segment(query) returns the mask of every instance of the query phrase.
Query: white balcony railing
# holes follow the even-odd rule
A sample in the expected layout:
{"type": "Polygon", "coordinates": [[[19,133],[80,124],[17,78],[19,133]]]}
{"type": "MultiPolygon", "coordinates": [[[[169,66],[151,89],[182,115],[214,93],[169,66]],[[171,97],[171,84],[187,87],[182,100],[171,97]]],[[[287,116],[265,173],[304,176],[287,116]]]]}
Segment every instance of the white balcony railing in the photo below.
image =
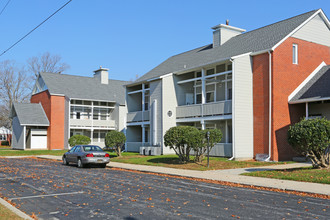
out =
{"type": "Polygon", "coordinates": [[[151,120],[149,118],[150,111],[139,111],[137,112],[131,112],[127,113],[127,122],[140,122],[147,121],[151,120]]]}
{"type": "Polygon", "coordinates": [[[223,101],[212,103],[200,104],[192,105],[178,106],[176,110],[176,118],[180,118],[201,117],[206,116],[223,115],[232,113],[232,102],[233,101],[229,100],[227,101],[223,101]]]}
{"type": "Polygon", "coordinates": [[[98,127],[109,128],[113,128],[117,125],[116,124],[115,120],[100,120],[82,119],[70,119],[70,127],[98,127]]]}

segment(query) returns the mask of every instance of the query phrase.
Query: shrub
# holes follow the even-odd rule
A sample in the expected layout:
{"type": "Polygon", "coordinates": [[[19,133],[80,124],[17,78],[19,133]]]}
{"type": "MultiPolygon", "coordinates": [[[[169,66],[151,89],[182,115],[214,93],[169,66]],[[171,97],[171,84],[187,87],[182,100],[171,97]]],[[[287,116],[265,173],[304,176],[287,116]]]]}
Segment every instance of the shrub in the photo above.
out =
{"type": "Polygon", "coordinates": [[[107,133],[105,139],[105,144],[107,148],[111,148],[114,149],[118,157],[121,157],[121,149],[123,145],[126,141],[126,138],[124,133],[117,131],[111,131],[107,133]]]}
{"type": "Polygon", "coordinates": [[[166,132],[164,136],[164,140],[165,146],[167,146],[174,150],[176,154],[179,158],[180,163],[185,163],[190,161],[190,152],[193,147],[196,147],[196,145],[200,144],[200,134],[197,128],[189,126],[176,126],[178,127],[173,127],[171,128],[167,131],[166,132]]]}
{"type": "Polygon", "coordinates": [[[85,145],[90,143],[91,141],[89,137],[82,135],[74,135],[68,139],[70,140],[68,141],[70,146],[72,147],[78,145],[85,145]]]}
{"type": "Polygon", "coordinates": [[[329,152],[330,138],[330,121],[325,119],[319,119],[304,119],[289,128],[288,133],[288,141],[293,148],[298,151],[310,158],[313,164],[313,168],[329,168],[329,164],[330,156],[329,152]]]}
{"type": "Polygon", "coordinates": [[[9,143],[9,141],[1,141],[1,146],[10,146],[9,143]]]}
{"type": "Polygon", "coordinates": [[[195,154],[195,161],[201,163],[204,158],[205,158],[205,153],[207,152],[208,144],[210,149],[211,150],[214,146],[215,144],[220,142],[222,138],[222,134],[221,130],[217,129],[207,129],[205,130],[200,130],[199,133],[200,133],[199,144],[195,145],[194,145],[193,149],[195,154]],[[208,143],[207,136],[207,132],[209,132],[209,143],[208,143]]]}

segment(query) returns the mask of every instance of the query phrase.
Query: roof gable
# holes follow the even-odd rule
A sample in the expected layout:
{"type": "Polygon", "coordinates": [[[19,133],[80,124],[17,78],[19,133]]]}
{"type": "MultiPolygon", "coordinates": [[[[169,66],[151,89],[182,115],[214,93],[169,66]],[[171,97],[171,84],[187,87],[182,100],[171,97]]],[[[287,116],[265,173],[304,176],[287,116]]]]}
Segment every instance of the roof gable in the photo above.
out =
{"type": "Polygon", "coordinates": [[[48,90],[51,95],[59,95],[66,96],[71,99],[94,100],[102,101],[115,102],[124,105],[125,103],[125,93],[124,86],[128,81],[110,80],[108,84],[101,84],[99,79],[92,77],[86,77],[70,75],[55,73],[40,73],[40,75],[47,86],[48,90]]]}
{"type": "Polygon", "coordinates": [[[130,85],[132,85],[170,73],[182,72],[191,69],[229,59],[234,56],[251,52],[257,52],[266,50],[270,50],[281,43],[281,41],[291,35],[303,24],[314,15],[323,11],[320,10],[314,10],[285,20],[284,20],[236,36],[232,38],[219,47],[213,48],[212,44],[197,48],[193,50],[173,56],[142,76],[130,85]]]}
{"type": "Polygon", "coordinates": [[[289,102],[290,104],[299,103],[309,102],[313,101],[330,100],[330,92],[329,88],[330,82],[330,65],[326,66],[324,62],[317,68],[311,73],[309,77],[306,78],[303,83],[300,84],[297,88],[289,97],[289,102]]]}
{"type": "Polygon", "coordinates": [[[13,117],[17,116],[18,119],[21,126],[49,126],[49,121],[47,117],[41,104],[39,103],[14,103],[12,109],[11,117],[13,117]]]}

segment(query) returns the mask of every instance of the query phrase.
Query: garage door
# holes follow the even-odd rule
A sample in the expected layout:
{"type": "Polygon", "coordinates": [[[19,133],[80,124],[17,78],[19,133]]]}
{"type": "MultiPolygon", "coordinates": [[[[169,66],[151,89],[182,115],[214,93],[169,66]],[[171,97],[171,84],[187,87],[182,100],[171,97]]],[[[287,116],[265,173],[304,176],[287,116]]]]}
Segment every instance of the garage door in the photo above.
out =
{"type": "Polygon", "coordinates": [[[47,135],[32,135],[31,140],[31,149],[47,149],[47,135]]]}

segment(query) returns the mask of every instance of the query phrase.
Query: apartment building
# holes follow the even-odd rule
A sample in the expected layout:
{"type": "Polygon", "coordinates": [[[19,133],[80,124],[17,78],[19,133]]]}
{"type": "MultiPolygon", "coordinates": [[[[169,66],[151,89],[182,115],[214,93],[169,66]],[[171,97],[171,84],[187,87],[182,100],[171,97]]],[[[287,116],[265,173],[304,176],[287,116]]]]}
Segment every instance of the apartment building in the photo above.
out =
{"type": "Polygon", "coordinates": [[[211,44],[188,51],[171,57],[126,87],[127,123],[126,122],[127,151],[143,152],[147,154],[166,154],[173,153],[164,144],[163,136],[168,129],[174,126],[183,125],[195,126],[200,129],[215,128],[221,129],[224,138],[212,150],[211,155],[230,157],[237,159],[250,159],[258,156],[267,160],[290,160],[296,154],[287,142],[287,131],[290,125],[297,122],[304,117],[329,117],[330,108],[328,102],[330,96],[327,81],[329,77],[330,51],[330,22],[320,8],[255,30],[249,31],[226,24],[221,24],[213,27],[213,40],[211,44]]]}
{"type": "Polygon", "coordinates": [[[124,85],[127,81],[109,80],[108,69],[100,67],[100,69],[94,71],[94,77],[87,77],[68,75],[56,73],[40,73],[36,81],[31,98],[31,103],[15,104],[13,106],[11,116],[13,119],[13,142],[12,147],[16,149],[68,149],[68,139],[72,136],[78,134],[87,136],[91,138],[91,143],[104,147],[105,134],[109,131],[114,130],[123,130],[125,126],[126,109],[125,102],[125,90],[124,85]]]}

